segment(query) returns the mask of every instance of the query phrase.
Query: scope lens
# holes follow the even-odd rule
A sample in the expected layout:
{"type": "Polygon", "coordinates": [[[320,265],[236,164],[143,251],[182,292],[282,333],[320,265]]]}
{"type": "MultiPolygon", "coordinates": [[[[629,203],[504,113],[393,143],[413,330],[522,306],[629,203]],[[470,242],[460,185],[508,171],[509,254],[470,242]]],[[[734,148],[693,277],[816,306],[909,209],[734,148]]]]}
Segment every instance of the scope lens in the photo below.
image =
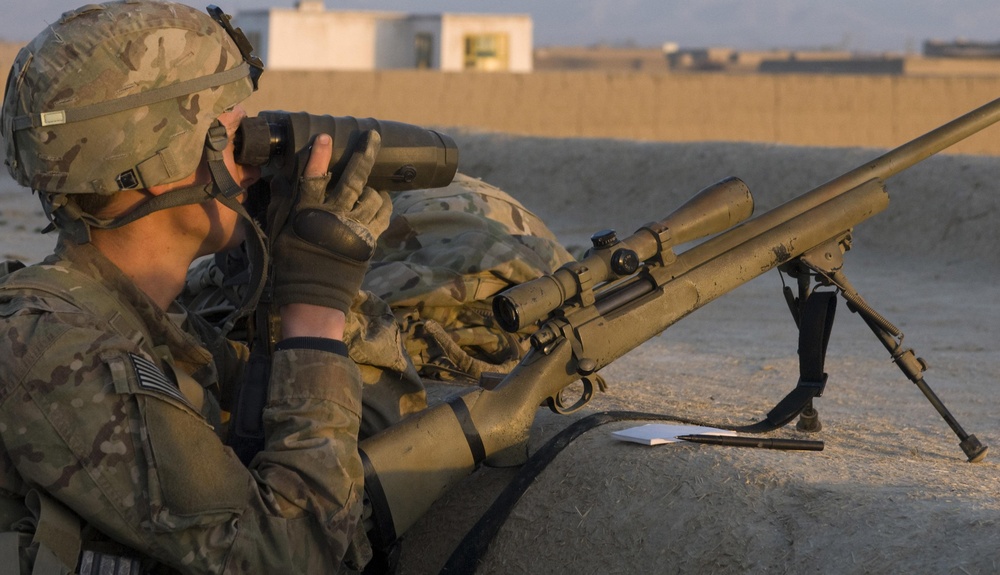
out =
{"type": "Polygon", "coordinates": [[[513,333],[519,329],[519,315],[516,303],[509,298],[501,294],[494,297],[492,305],[494,314],[497,322],[505,331],[513,333]]]}

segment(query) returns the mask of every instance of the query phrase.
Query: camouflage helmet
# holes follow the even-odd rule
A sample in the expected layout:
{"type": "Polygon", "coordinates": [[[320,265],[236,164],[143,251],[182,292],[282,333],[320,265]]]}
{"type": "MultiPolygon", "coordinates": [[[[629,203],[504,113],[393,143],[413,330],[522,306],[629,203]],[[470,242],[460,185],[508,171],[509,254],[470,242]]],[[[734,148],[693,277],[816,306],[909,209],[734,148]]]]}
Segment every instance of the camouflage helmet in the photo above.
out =
{"type": "Polygon", "coordinates": [[[49,194],[112,194],[122,189],[141,188],[177,181],[195,172],[201,160],[207,132],[217,116],[252,94],[261,69],[248,63],[249,48],[235,42],[227,18],[220,10],[210,15],[180,4],[147,0],[126,0],[87,6],[66,13],[19,52],[10,71],[2,111],[2,129],[8,169],[18,183],[49,194]]]}

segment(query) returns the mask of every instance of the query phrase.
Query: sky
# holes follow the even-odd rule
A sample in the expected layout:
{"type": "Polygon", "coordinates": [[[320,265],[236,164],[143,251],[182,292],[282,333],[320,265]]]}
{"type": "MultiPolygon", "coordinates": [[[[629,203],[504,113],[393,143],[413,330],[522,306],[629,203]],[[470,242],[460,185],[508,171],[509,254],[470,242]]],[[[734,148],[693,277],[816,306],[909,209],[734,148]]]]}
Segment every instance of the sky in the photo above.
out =
{"type": "MultiPolygon", "coordinates": [[[[328,9],[385,10],[417,13],[453,12],[468,13],[527,13],[533,17],[535,46],[635,45],[653,47],[671,41],[683,48],[722,46],[740,49],[795,48],[836,48],[858,52],[919,51],[925,39],[1000,41],[1000,0],[570,0],[324,0],[328,9]]],[[[1,0],[0,39],[11,41],[28,41],[63,12],[89,2],[85,0],[1,0]]],[[[296,0],[187,0],[195,6],[214,2],[230,13],[272,7],[293,7],[296,0]]]]}

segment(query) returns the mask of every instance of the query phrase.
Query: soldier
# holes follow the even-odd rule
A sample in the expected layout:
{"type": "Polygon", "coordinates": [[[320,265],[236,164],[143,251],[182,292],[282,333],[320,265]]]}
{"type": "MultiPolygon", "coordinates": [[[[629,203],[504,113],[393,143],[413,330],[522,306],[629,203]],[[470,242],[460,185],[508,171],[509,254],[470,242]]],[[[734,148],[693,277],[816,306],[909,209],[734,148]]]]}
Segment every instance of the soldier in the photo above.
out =
{"type": "MultiPolygon", "coordinates": [[[[232,136],[244,110],[238,105],[254,91],[261,68],[224,21],[180,4],[127,0],[68,11],[20,52],[11,70],[3,103],[2,123],[8,168],[16,181],[36,191],[59,234],[56,251],[45,262],[10,273],[0,286],[0,520],[25,572],[98,572],[100,561],[163,572],[206,573],[337,572],[350,546],[355,566],[365,564],[367,547],[360,525],[363,473],[357,449],[362,380],[342,341],[345,315],[357,293],[377,238],[387,225],[391,207],[385,195],[364,186],[380,143],[377,133],[364,136],[340,182],[331,182],[327,169],[332,152],[330,137],[317,136],[302,179],[274,202],[288,218],[270,221],[275,306],[280,310],[281,339],[272,358],[269,393],[263,415],[266,443],[247,469],[225,444],[226,414],[244,371],[247,352],[174,303],[194,258],[236,246],[250,232],[250,245],[264,240],[240,204],[245,189],[259,174],[234,162],[232,136]],[[337,242],[326,241],[299,224],[310,218],[339,233],[337,242]]],[[[253,269],[261,285],[262,255],[253,269]]]]}
{"type": "Polygon", "coordinates": [[[540,275],[571,259],[540,220],[503,191],[460,174],[448,189],[400,193],[394,200],[397,215],[376,249],[375,242],[388,223],[390,206],[384,195],[363,186],[379,146],[378,134],[367,135],[340,181],[329,182],[330,139],[316,138],[301,182],[273,187],[267,239],[240,202],[260,173],[233,160],[232,135],[244,113],[239,104],[255,89],[262,65],[221,13],[210,16],[179,4],[128,0],[70,11],[21,51],[12,67],[3,104],[2,125],[8,168],[16,180],[36,192],[59,235],[56,252],[39,265],[21,269],[0,280],[0,358],[0,532],[19,550],[22,568],[45,572],[132,567],[168,572],[264,572],[280,567],[303,573],[336,571],[345,553],[348,566],[361,567],[370,555],[360,528],[362,474],[356,441],[426,406],[421,376],[472,381],[484,372],[508,370],[523,351],[523,339],[503,333],[490,318],[488,298],[508,286],[540,275]],[[185,284],[184,302],[232,312],[217,319],[224,332],[255,305],[266,267],[266,243],[272,247],[274,302],[279,311],[282,339],[271,359],[262,451],[241,463],[234,455],[228,415],[254,374],[246,346],[222,338],[217,327],[174,301],[185,284]],[[230,295],[216,270],[200,264],[184,275],[194,258],[237,247],[249,230],[252,280],[228,305],[214,305],[230,295]],[[334,243],[290,231],[305,218],[317,219],[341,239],[334,243]],[[374,247],[377,261],[358,291],[374,247]]]}

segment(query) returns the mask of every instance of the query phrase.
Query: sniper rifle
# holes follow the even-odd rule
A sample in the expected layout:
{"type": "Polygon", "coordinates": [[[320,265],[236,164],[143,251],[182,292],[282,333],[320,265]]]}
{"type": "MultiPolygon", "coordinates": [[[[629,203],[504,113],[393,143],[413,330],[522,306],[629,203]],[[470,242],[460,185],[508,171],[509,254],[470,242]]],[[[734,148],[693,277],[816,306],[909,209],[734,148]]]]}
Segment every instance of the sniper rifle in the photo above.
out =
{"type": "Polygon", "coordinates": [[[844,276],[844,255],[851,247],[853,227],[887,208],[889,198],[883,181],[1000,120],[999,98],[838,177],[755,218],[751,193],[743,182],[733,177],[707,187],[665,219],[645,225],[624,240],[609,230],[593,235],[593,247],[584,257],[545,276],[507,290],[493,299],[497,321],[510,332],[537,325],[529,350],[520,363],[493,388],[474,387],[443,404],[429,408],[363,441],[360,447],[366,470],[365,489],[371,515],[367,524],[374,547],[386,549],[450,487],[482,465],[513,466],[526,462],[529,432],[540,403],[562,413],[580,408],[592,396],[596,372],[703,306],[775,267],[797,279],[798,294],[786,286],[786,297],[800,329],[801,378],[798,386],[760,422],[744,431],[765,431],[784,425],[801,413],[800,428],[817,429],[812,399],[822,393],[826,380],[822,367],[837,292],[862,317],[902,371],[918,387],[958,437],[961,448],[971,463],[984,459],[988,448],[961,427],[922,377],[927,365],[902,344],[903,333],[865,302],[844,276]],[[565,405],[562,391],[579,380],[584,389],[576,403],[565,405]],[[716,234],[711,238],[679,254],[676,246],[716,234]],[[832,286],[836,291],[814,290],[816,286],[832,286]]]}

